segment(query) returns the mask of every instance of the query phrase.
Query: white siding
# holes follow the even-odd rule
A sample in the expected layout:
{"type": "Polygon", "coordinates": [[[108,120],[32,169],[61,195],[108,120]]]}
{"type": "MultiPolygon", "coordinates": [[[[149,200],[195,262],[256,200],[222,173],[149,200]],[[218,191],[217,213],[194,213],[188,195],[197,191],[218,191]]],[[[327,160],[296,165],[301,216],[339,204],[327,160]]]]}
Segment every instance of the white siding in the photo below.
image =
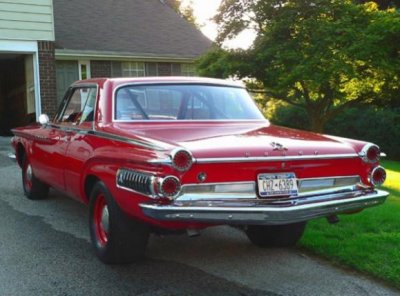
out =
{"type": "Polygon", "coordinates": [[[0,0],[0,39],[27,40],[43,40],[54,41],[54,21],[52,0],[0,0]]]}

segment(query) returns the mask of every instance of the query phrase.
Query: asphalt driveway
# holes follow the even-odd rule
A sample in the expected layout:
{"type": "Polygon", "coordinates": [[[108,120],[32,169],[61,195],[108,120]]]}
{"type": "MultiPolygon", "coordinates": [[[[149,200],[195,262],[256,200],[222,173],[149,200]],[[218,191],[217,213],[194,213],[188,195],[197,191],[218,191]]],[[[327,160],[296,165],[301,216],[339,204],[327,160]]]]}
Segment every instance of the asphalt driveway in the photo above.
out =
{"type": "Polygon", "coordinates": [[[87,210],[85,206],[52,190],[49,199],[41,201],[30,201],[25,198],[22,191],[20,171],[16,164],[8,159],[9,138],[0,138],[0,295],[149,295],[159,296],[182,295],[316,295],[400,295],[400,293],[374,280],[350,271],[334,267],[327,262],[306,254],[297,249],[260,249],[250,244],[242,232],[229,227],[216,227],[203,231],[201,237],[193,238],[182,236],[152,237],[148,246],[147,259],[140,263],[128,266],[108,266],[101,263],[95,258],[90,245],[87,224],[87,210]]]}

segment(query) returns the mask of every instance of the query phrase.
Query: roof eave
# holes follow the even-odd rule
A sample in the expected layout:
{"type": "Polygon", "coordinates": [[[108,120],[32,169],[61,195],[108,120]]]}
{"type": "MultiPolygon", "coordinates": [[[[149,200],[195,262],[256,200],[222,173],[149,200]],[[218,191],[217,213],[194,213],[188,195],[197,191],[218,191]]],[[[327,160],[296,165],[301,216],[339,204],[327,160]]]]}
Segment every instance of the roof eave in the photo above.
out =
{"type": "Polygon", "coordinates": [[[113,61],[122,60],[130,60],[147,62],[183,62],[190,63],[195,61],[199,56],[180,56],[172,54],[167,54],[159,55],[161,54],[143,53],[122,52],[106,51],[83,50],[59,49],[55,49],[55,56],[56,60],[77,60],[109,60],[113,61]]]}

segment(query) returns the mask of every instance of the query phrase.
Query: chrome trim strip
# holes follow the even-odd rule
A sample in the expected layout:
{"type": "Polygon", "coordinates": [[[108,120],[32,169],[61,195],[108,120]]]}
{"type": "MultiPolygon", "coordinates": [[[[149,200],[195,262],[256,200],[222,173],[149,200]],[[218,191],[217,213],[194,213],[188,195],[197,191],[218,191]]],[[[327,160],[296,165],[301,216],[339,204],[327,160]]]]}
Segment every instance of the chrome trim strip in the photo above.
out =
{"type": "Polygon", "coordinates": [[[314,192],[326,192],[327,190],[336,191],[340,190],[342,188],[344,189],[349,187],[353,187],[361,183],[361,178],[357,174],[352,176],[340,176],[336,177],[334,176],[330,177],[314,178],[308,178],[298,179],[298,184],[299,192],[307,193],[314,192]],[[322,183],[324,182],[331,181],[334,183],[331,185],[326,185],[322,183]],[[343,183],[341,185],[337,185],[341,183],[339,182],[343,183]],[[318,182],[322,182],[319,185],[318,182]],[[353,181],[351,183],[348,181],[353,181]]]}
{"type": "Polygon", "coordinates": [[[140,206],[146,216],[159,220],[194,222],[247,225],[251,224],[260,225],[275,225],[299,222],[321,217],[362,209],[382,204],[386,199],[389,193],[380,190],[372,191],[361,191],[333,194],[321,196],[315,196],[309,199],[300,198],[287,203],[274,203],[247,201],[234,204],[217,202],[195,203],[191,202],[185,203],[181,203],[175,202],[169,205],[146,204],[142,203],[140,206]]]}
{"type": "Polygon", "coordinates": [[[143,141],[139,140],[134,140],[130,138],[122,136],[115,135],[110,133],[93,130],[83,129],[78,126],[66,126],[54,123],[50,123],[46,128],[51,128],[58,129],[65,132],[75,132],[84,135],[91,135],[106,139],[112,140],[135,145],[140,146],[146,148],[153,149],[157,151],[165,151],[169,148],[163,147],[143,141]]]}
{"type": "MultiPolygon", "coordinates": [[[[332,159],[338,159],[359,158],[358,154],[354,153],[350,154],[337,154],[315,155],[306,155],[284,156],[272,156],[250,157],[242,157],[220,158],[194,158],[194,163],[202,164],[221,163],[232,163],[255,162],[262,162],[285,161],[310,160],[314,160],[319,159],[319,160],[332,159]]],[[[167,158],[163,159],[157,159],[149,160],[149,163],[171,165],[171,159],[167,158]]]]}
{"type": "MultiPolygon", "coordinates": [[[[227,200],[254,199],[254,200],[258,199],[263,200],[259,198],[256,191],[256,182],[250,181],[244,181],[240,182],[232,182],[210,183],[193,183],[182,185],[181,194],[175,199],[178,201],[184,201],[215,200],[222,200],[229,201],[227,200]],[[242,192],[217,192],[205,191],[201,192],[201,187],[215,186],[219,185],[223,186],[246,185],[252,188],[251,193],[250,191],[242,192]]],[[[298,183],[298,195],[293,197],[288,197],[289,199],[319,195],[332,194],[344,192],[349,192],[357,190],[360,186],[360,177],[356,175],[352,176],[336,176],[320,178],[307,178],[297,179],[298,183]],[[316,181],[316,182],[326,180],[334,182],[348,179],[354,179],[356,182],[349,184],[344,184],[341,186],[335,186],[335,183],[331,186],[322,186],[313,188],[311,187],[302,187],[302,183],[304,183],[316,181]]],[[[272,197],[267,198],[271,201],[276,200],[283,200],[283,197],[272,197]]]]}
{"type": "Polygon", "coordinates": [[[230,183],[232,182],[216,183],[202,183],[200,184],[196,183],[186,184],[182,186],[181,193],[176,199],[177,201],[198,200],[209,200],[244,199],[257,199],[256,190],[256,182],[247,182],[236,182],[230,183]],[[184,192],[192,187],[195,187],[201,189],[201,187],[216,186],[219,185],[223,186],[242,185],[247,185],[252,188],[252,192],[233,192],[235,193],[229,192],[184,192]]]}
{"type": "MultiPolygon", "coordinates": [[[[245,199],[250,200],[261,200],[267,198],[259,198],[255,191],[251,193],[184,193],[180,195],[175,199],[178,201],[184,201],[217,200],[224,201],[245,199]]],[[[313,191],[311,190],[303,192],[299,192],[297,196],[292,196],[287,198],[277,197],[272,196],[267,200],[273,201],[290,199],[303,198],[318,195],[331,194],[347,192],[354,192],[357,188],[356,184],[355,186],[348,185],[350,186],[333,187],[331,188],[321,189],[313,191]]]]}
{"type": "Polygon", "coordinates": [[[178,119],[168,120],[155,120],[151,119],[147,120],[140,119],[136,120],[120,120],[114,119],[112,123],[149,123],[147,124],[154,123],[169,123],[173,124],[182,123],[236,123],[240,124],[245,123],[255,123],[259,122],[260,123],[265,123],[267,127],[270,123],[268,119],[252,119],[254,120],[248,119],[215,119],[199,120],[195,119],[191,120],[185,119],[180,120],[182,119],[176,120],[178,119]]]}
{"type": "Polygon", "coordinates": [[[136,145],[147,148],[156,150],[157,151],[165,151],[169,148],[163,147],[143,141],[139,140],[134,140],[130,138],[116,135],[110,133],[104,132],[95,131],[91,133],[88,134],[92,134],[99,137],[113,140],[130,144],[136,145]]]}
{"type": "Polygon", "coordinates": [[[197,158],[196,163],[202,164],[217,163],[221,163],[244,162],[260,162],[283,161],[289,161],[304,160],[327,159],[337,159],[356,158],[360,157],[355,153],[349,154],[337,154],[315,155],[307,155],[285,156],[275,156],[253,157],[240,157],[234,158],[236,157],[228,158],[197,158]]]}

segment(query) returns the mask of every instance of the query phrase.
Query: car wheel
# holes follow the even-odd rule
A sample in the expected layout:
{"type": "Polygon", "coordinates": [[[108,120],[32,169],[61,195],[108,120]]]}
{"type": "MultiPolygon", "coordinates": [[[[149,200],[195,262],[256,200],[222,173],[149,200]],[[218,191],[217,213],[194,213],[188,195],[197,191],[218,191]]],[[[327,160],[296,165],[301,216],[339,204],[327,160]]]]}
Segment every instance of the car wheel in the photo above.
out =
{"type": "Polygon", "coordinates": [[[103,262],[109,264],[131,263],[143,259],[150,232],[149,226],[129,218],[125,215],[115,202],[112,196],[103,182],[97,182],[91,192],[89,208],[90,212],[89,219],[90,235],[92,244],[99,259],[103,262]]]}
{"type": "Polygon", "coordinates": [[[299,241],[303,234],[306,226],[306,222],[301,222],[297,223],[283,225],[251,225],[246,227],[245,232],[250,241],[254,244],[260,247],[288,247],[293,246],[299,241]]]}
{"type": "Polygon", "coordinates": [[[42,182],[36,178],[33,172],[32,167],[26,155],[23,159],[22,164],[22,180],[24,192],[25,196],[29,199],[34,200],[44,199],[48,196],[49,186],[42,182]]]}

